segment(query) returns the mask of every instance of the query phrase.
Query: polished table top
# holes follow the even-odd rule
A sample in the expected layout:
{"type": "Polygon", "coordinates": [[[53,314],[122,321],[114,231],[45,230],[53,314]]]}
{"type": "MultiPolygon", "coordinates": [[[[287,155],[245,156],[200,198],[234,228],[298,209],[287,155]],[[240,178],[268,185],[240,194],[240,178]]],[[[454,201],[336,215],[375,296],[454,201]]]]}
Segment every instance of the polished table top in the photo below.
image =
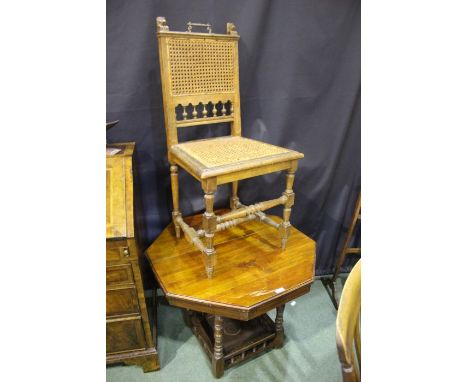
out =
{"type": "MultiPolygon", "coordinates": [[[[210,280],[206,275],[202,255],[197,248],[188,243],[184,238],[176,240],[173,225],[169,225],[146,251],[146,255],[149,260],[154,273],[169,302],[173,305],[207,313],[218,314],[228,317],[244,320],[248,320],[304,294],[308,292],[314,279],[315,257],[315,242],[298,230],[293,227],[285,250],[281,251],[279,232],[272,227],[256,221],[251,221],[215,234],[216,261],[215,272],[210,280]]],[[[196,229],[201,226],[201,214],[186,219],[188,223],[196,229]]],[[[279,217],[269,216],[279,223],[279,217]]]]}

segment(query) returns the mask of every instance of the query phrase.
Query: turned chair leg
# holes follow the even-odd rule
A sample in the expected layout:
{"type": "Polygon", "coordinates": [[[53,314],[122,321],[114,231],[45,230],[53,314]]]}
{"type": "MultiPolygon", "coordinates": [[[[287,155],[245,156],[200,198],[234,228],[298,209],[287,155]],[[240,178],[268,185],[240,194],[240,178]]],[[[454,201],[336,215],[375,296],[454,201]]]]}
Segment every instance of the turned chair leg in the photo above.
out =
{"type": "Polygon", "coordinates": [[[214,270],[216,253],[214,247],[214,235],[216,231],[217,218],[214,212],[214,196],[216,189],[216,183],[208,181],[203,184],[203,188],[205,192],[205,212],[203,215],[203,228],[205,232],[205,251],[204,249],[205,257],[205,267],[207,275],[210,279],[212,277],[214,270]]]}
{"type": "Polygon", "coordinates": [[[294,204],[294,197],[295,195],[292,189],[295,177],[296,165],[288,170],[286,177],[286,189],[283,195],[287,197],[287,201],[284,205],[283,214],[283,219],[282,226],[280,230],[281,242],[281,247],[283,251],[286,247],[286,243],[290,234],[290,229],[291,225],[290,222],[291,208],[294,204]]]}
{"type": "Polygon", "coordinates": [[[230,206],[231,210],[233,210],[237,209],[237,204],[239,203],[238,190],[238,181],[234,181],[233,183],[232,181],[232,195],[230,199],[230,206]]]}
{"type": "Polygon", "coordinates": [[[179,197],[178,166],[174,165],[170,165],[171,181],[172,196],[173,206],[173,210],[172,214],[173,222],[175,229],[176,236],[178,239],[180,238],[181,228],[176,222],[177,217],[181,215],[179,208],[179,197]]]}
{"type": "Polygon", "coordinates": [[[219,316],[220,315],[215,315],[214,320],[214,345],[212,363],[212,368],[214,376],[217,378],[221,377],[224,373],[224,366],[223,343],[223,317],[219,316]]]}

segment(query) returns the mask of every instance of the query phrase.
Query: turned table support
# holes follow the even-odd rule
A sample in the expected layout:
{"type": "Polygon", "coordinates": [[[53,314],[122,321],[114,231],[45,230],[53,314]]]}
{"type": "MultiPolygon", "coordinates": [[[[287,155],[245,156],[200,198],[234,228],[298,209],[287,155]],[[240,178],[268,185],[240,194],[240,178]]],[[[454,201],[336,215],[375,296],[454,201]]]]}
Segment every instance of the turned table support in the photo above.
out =
{"type": "Polygon", "coordinates": [[[212,367],[214,375],[218,378],[224,374],[224,366],[223,343],[223,319],[220,315],[215,315],[214,322],[214,345],[212,363],[212,367]]]}
{"type": "Polygon", "coordinates": [[[284,304],[282,305],[277,307],[276,311],[277,311],[275,322],[275,328],[276,334],[275,338],[273,342],[273,347],[276,348],[280,348],[283,346],[284,338],[283,316],[285,306],[284,304]]]}
{"type": "Polygon", "coordinates": [[[248,335],[252,328],[247,326],[243,328],[242,320],[240,321],[214,314],[199,313],[187,309],[184,312],[184,321],[191,329],[210,358],[212,372],[215,378],[219,378],[223,376],[226,369],[246,360],[257,356],[261,353],[273,349],[278,349],[282,347],[284,343],[283,315],[285,308],[285,304],[276,307],[276,317],[274,323],[265,313],[261,316],[253,318],[257,327],[262,327],[263,332],[259,331],[248,339],[233,345],[233,336],[237,335],[241,332],[248,335]],[[225,355],[224,344],[225,340],[229,344],[230,350],[225,355]],[[211,334],[205,330],[209,325],[212,329],[211,334]],[[238,330],[234,333],[232,329],[233,326],[238,330]]]}

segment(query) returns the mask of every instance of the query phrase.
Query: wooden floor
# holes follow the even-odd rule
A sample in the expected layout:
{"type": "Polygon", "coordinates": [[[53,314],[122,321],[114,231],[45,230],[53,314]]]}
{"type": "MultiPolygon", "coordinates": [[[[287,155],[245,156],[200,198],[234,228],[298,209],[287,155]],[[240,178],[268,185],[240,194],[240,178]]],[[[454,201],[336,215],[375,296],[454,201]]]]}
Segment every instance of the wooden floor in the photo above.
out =
{"type": "MultiPolygon", "coordinates": [[[[310,285],[314,279],[315,257],[315,242],[293,227],[285,251],[280,249],[280,238],[277,230],[260,222],[253,221],[215,234],[215,246],[217,253],[217,261],[213,278],[208,280],[205,272],[203,254],[183,238],[176,240],[172,224],[167,227],[147,251],[146,255],[150,261],[155,275],[168,298],[174,297],[248,308],[284,294],[292,293],[295,289],[310,285]]],[[[192,226],[201,226],[201,214],[187,219],[192,226]]],[[[280,221],[278,217],[271,216],[275,221],[280,221]]]]}

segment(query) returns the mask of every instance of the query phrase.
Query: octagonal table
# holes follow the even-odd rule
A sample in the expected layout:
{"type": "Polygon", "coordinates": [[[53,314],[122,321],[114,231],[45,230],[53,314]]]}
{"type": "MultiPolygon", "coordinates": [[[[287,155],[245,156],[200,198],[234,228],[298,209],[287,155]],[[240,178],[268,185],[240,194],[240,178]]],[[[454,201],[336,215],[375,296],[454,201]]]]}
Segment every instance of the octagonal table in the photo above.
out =
{"type": "MultiPolygon", "coordinates": [[[[293,227],[285,250],[281,250],[279,232],[274,228],[254,220],[215,234],[216,262],[215,273],[211,279],[207,278],[202,256],[197,248],[193,246],[184,239],[176,239],[172,223],[168,226],[146,251],[146,255],[151,265],[153,272],[170,304],[177,307],[185,308],[185,321],[191,328],[212,361],[213,374],[217,377],[223,376],[224,369],[273,348],[282,347],[284,338],[283,323],[283,314],[285,303],[307,293],[314,279],[315,251],[315,242],[298,230],[293,227]],[[265,313],[276,308],[277,312],[275,323],[265,313]]],[[[186,219],[192,227],[201,227],[202,215],[196,215],[186,219]]],[[[269,215],[273,220],[280,222],[280,218],[269,215]]]]}

